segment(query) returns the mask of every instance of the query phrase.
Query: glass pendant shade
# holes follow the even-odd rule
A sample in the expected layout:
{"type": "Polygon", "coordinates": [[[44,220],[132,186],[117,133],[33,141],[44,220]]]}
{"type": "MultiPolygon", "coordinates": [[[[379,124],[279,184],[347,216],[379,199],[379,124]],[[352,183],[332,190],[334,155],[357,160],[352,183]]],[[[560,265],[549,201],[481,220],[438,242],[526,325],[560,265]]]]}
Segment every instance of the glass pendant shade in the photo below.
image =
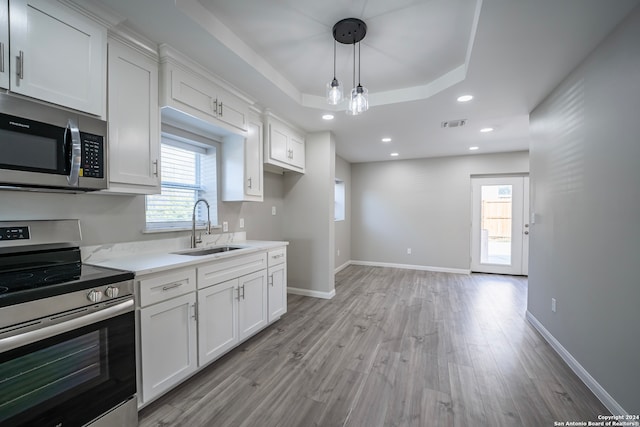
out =
{"type": "Polygon", "coordinates": [[[368,90],[360,85],[359,84],[356,88],[352,89],[347,110],[345,111],[349,115],[357,115],[362,113],[368,110],[368,90]]]}
{"type": "Polygon", "coordinates": [[[327,83],[326,90],[326,97],[328,104],[333,105],[337,105],[342,101],[343,97],[343,87],[338,80],[334,77],[330,83],[327,83]]]}

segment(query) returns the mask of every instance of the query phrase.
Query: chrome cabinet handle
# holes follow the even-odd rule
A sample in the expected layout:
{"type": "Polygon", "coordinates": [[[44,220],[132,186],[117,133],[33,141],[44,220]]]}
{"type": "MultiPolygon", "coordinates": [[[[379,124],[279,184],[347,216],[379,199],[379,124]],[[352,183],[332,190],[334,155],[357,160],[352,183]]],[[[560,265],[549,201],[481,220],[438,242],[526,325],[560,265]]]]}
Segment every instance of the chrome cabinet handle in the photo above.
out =
{"type": "Polygon", "coordinates": [[[251,189],[252,189],[252,179],[250,176],[248,179],[248,188],[251,189]]]}
{"type": "Polygon", "coordinates": [[[222,118],[223,114],[223,105],[222,100],[219,104],[219,113],[218,113],[222,118]]]}
{"type": "Polygon", "coordinates": [[[183,283],[182,282],[178,282],[170,285],[167,285],[162,287],[162,291],[166,291],[177,288],[183,285],[183,283]]]}
{"type": "Polygon", "coordinates": [[[269,278],[269,285],[273,287],[274,285],[274,280],[273,275],[270,275],[269,278]]]}
{"type": "Polygon", "coordinates": [[[73,119],[69,119],[65,133],[65,139],[68,131],[70,133],[71,137],[70,164],[70,170],[67,178],[69,186],[78,186],[79,180],[79,172],[81,164],[81,140],[77,122],[73,119]]]}
{"type": "Polygon", "coordinates": [[[5,61],[4,57],[5,53],[5,47],[4,43],[0,43],[0,72],[5,72],[5,61]]]}
{"type": "Polygon", "coordinates": [[[197,303],[193,303],[192,308],[193,306],[193,313],[192,317],[196,322],[198,319],[198,307],[197,303]]]}
{"type": "Polygon", "coordinates": [[[153,175],[156,177],[158,177],[159,170],[158,167],[158,161],[157,159],[152,162],[153,168],[153,175]]]}
{"type": "Polygon", "coordinates": [[[245,285],[242,285],[242,298],[244,301],[245,297],[245,285]]]}
{"type": "Polygon", "coordinates": [[[24,79],[24,52],[20,49],[19,54],[16,58],[17,59],[16,70],[16,75],[18,80],[20,80],[24,79]]]}

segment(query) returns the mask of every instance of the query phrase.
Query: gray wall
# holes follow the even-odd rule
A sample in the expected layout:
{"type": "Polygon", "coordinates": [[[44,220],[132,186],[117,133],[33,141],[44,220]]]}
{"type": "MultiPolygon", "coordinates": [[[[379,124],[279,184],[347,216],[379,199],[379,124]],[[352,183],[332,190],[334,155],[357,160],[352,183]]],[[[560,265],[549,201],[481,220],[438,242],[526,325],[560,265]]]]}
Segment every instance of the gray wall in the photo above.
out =
{"type": "Polygon", "coordinates": [[[328,132],[321,132],[306,135],[306,173],[302,175],[293,173],[285,174],[284,185],[284,203],[286,207],[283,218],[283,238],[291,243],[288,249],[288,286],[320,293],[326,296],[334,291],[334,193],[335,171],[335,143],[333,135],[328,132]]]}
{"type": "MultiPolygon", "coordinates": [[[[189,232],[142,234],[145,223],[145,196],[120,196],[97,194],[80,194],[44,193],[0,190],[0,220],[31,219],[61,219],[65,218],[80,219],[83,238],[82,246],[145,240],[162,239],[189,235],[189,232]]],[[[246,202],[219,203],[219,221],[229,221],[229,231],[243,231],[238,228],[239,217],[244,216],[247,239],[282,240],[283,186],[283,177],[278,175],[265,174],[265,203],[246,202]],[[276,206],[278,215],[271,216],[271,206],[276,206]]]]}
{"type": "Polygon", "coordinates": [[[351,260],[351,164],[337,155],[336,158],[335,171],[336,179],[344,182],[345,188],[345,220],[335,222],[335,247],[336,251],[335,262],[335,267],[338,268],[351,260]],[[338,256],[338,250],[340,253],[338,256]]]}
{"type": "Polygon", "coordinates": [[[471,211],[470,176],[476,174],[523,173],[529,172],[528,152],[493,154],[352,164],[352,260],[414,265],[440,268],[469,270],[470,265],[470,227],[471,211]],[[407,248],[412,248],[412,255],[407,255],[407,248]]]}
{"type": "Polygon", "coordinates": [[[636,8],[625,22],[590,55],[531,115],[531,209],[537,216],[530,240],[530,253],[528,310],[629,414],[640,414],[640,336],[637,317],[640,294],[638,271],[640,264],[640,54],[640,8],[636,8]],[[557,298],[557,313],[551,313],[551,297],[557,298]]]}

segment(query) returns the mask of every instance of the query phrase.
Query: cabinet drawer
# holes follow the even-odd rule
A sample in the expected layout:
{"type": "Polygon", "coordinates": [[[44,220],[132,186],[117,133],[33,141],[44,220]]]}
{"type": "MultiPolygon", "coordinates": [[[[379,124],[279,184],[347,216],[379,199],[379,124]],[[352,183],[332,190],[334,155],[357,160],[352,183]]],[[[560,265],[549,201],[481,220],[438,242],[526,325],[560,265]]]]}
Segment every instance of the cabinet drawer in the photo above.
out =
{"type": "Polygon", "coordinates": [[[267,253],[263,253],[248,255],[247,256],[235,257],[225,260],[216,261],[198,268],[197,269],[198,288],[201,289],[212,285],[230,280],[263,269],[267,269],[267,253]]]}
{"type": "Polygon", "coordinates": [[[195,269],[188,269],[186,270],[172,271],[145,276],[137,280],[139,300],[139,305],[143,307],[194,291],[196,290],[196,273],[195,269]]]}
{"type": "Polygon", "coordinates": [[[282,263],[286,262],[286,248],[281,248],[277,249],[271,250],[268,253],[268,263],[269,267],[276,265],[282,264],[282,263]]]}

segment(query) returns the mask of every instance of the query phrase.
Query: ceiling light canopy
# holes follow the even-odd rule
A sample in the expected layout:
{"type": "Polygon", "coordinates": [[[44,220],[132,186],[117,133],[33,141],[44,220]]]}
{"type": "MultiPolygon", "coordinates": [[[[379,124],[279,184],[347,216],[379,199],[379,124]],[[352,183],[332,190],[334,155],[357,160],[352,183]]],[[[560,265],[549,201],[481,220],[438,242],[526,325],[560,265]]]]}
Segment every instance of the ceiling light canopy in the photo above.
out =
{"type": "Polygon", "coordinates": [[[343,89],[335,74],[336,64],[336,42],[353,45],[353,52],[354,56],[353,67],[353,88],[350,93],[346,112],[350,115],[358,115],[368,110],[368,90],[361,85],[360,78],[361,62],[360,47],[360,43],[366,35],[367,27],[365,23],[361,20],[356,18],[346,18],[336,23],[333,28],[334,48],[334,75],[332,81],[327,84],[327,102],[331,105],[337,105],[343,98],[343,89]],[[356,43],[358,46],[358,85],[356,86],[355,74],[356,66],[356,43]]]}

